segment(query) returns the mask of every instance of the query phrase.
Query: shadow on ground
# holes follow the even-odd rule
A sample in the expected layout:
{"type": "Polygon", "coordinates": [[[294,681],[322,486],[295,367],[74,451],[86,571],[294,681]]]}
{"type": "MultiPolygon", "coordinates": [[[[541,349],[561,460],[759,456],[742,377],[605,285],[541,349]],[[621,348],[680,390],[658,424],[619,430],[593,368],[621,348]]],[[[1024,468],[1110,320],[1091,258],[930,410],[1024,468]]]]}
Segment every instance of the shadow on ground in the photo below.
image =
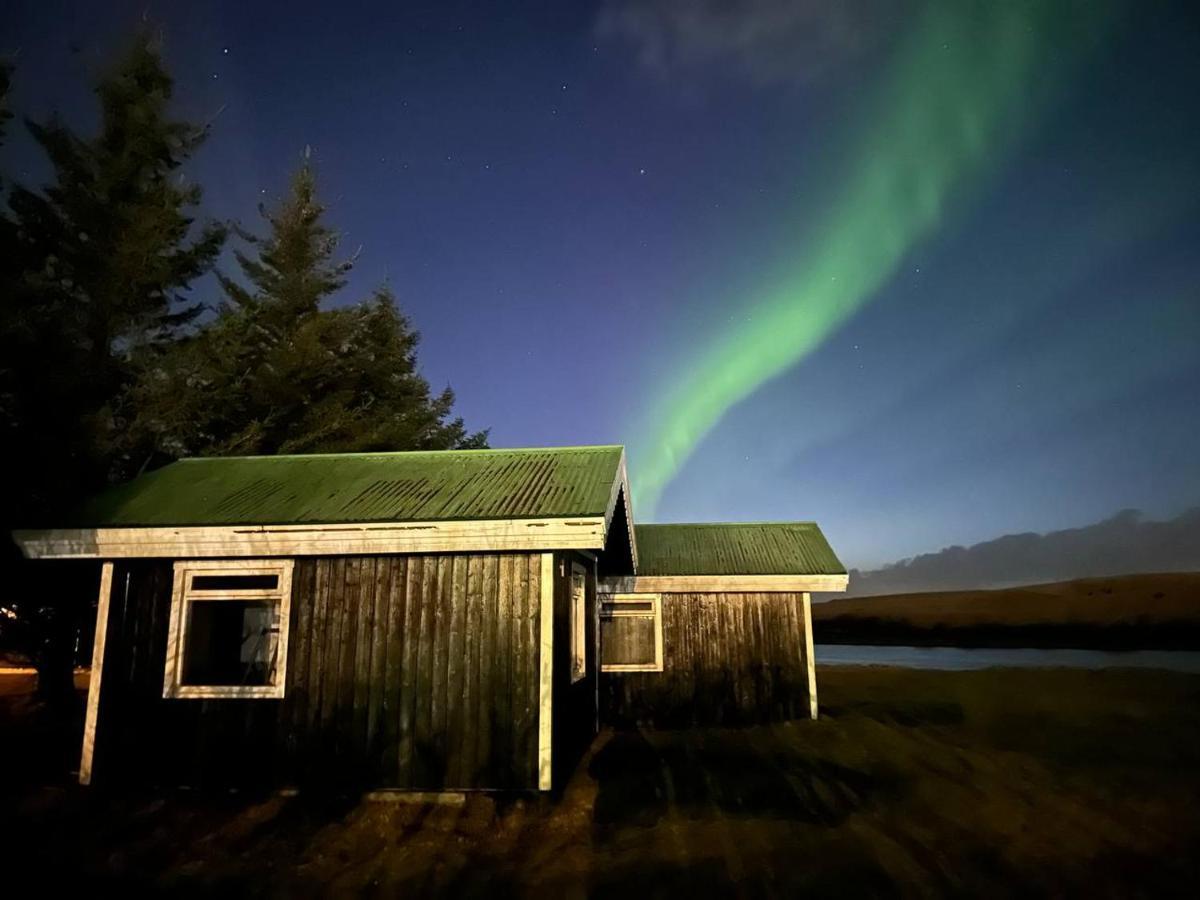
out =
{"type": "Polygon", "coordinates": [[[53,721],[21,691],[0,696],[0,864],[14,885],[33,878],[44,893],[85,883],[90,890],[283,896],[345,895],[614,897],[723,896],[1190,896],[1200,872],[1200,703],[1200,676],[1152,672],[1005,671],[949,673],[832,669],[822,673],[823,719],[740,729],[630,730],[602,733],[561,796],[552,797],[470,794],[457,803],[434,804],[337,796],[194,792],[103,785],[85,791],[72,783],[79,724],[53,721]]]}

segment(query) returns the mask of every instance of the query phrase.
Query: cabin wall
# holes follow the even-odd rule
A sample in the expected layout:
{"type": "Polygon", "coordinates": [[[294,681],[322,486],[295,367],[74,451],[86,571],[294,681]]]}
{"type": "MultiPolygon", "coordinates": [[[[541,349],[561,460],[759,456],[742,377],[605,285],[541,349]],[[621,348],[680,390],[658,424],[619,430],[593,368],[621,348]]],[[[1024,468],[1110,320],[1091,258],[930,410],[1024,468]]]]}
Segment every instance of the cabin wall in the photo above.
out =
{"type": "Polygon", "coordinates": [[[603,673],[600,677],[601,715],[604,722],[623,726],[638,723],[669,727],[749,724],[808,717],[810,710],[803,593],[662,593],[663,672],[603,673]]]}
{"type": "Polygon", "coordinates": [[[343,783],[349,787],[388,787],[412,789],[537,788],[539,699],[540,553],[298,557],[294,572],[285,696],[282,700],[162,699],[173,569],[171,560],[132,560],[115,562],[95,753],[96,780],[131,778],[169,784],[234,783],[272,784],[343,783]]]}

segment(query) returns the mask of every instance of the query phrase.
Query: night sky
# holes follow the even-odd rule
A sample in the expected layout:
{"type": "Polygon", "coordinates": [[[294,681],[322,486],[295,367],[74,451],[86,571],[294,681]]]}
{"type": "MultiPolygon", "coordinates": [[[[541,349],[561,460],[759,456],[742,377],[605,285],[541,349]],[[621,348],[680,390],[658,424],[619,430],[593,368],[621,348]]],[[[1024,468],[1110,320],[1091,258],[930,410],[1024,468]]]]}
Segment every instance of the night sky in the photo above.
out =
{"type": "MultiPolygon", "coordinates": [[[[1166,517],[1200,502],[1200,19],[1196,3],[1008,2],[824,2],[459,4],[17,2],[5,3],[0,51],[16,52],[15,112],[93,123],[90,77],[146,16],[162,29],[182,115],[213,122],[213,134],[188,173],[205,187],[205,213],[258,228],[255,204],[279,196],[306,146],[312,146],[332,222],[361,254],[343,303],[387,279],[423,336],[422,369],[436,388],[450,382],[469,427],[492,427],[492,446],[625,443],[638,521],[818,519],[847,565],[865,568],[950,544],[1090,523],[1128,506],[1166,517]]],[[[0,157],[5,173],[37,184],[47,171],[17,126],[0,157]]],[[[200,299],[218,299],[210,281],[200,299]]]]}

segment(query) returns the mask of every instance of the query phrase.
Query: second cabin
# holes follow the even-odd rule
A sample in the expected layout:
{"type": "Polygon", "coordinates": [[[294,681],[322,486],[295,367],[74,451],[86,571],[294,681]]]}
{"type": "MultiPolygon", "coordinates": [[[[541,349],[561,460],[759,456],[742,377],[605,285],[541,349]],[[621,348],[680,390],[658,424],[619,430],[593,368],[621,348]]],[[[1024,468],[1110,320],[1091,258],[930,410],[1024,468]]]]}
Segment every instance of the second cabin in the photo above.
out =
{"type": "Polygon", "coordinates": [[[634,525],[622,447],[596,447],[185,459],[87,501],[63,528],[13,533],[26,556],[36,559],[91,559],[100,562],[95,639],[79,780],[138,780],[164,784],[343,784],[357,788],[547,790],[564,782],[603,721],[669,725],[755,722],[817,715],[809,592],[845,590],[847,575],[815,523],[634,525]]]}

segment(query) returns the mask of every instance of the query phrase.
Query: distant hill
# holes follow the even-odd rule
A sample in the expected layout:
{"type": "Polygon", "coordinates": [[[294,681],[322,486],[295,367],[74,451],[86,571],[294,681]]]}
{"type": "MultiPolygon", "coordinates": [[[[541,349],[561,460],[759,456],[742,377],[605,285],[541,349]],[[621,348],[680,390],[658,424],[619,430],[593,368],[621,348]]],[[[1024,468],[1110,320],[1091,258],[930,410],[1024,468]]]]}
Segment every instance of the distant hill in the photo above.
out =
{"type": "Polygon", "coordinates": [[[967,547],[955,546],[906,560],[872,571],[851,570],[848,596],[868,596],[920,592],[989,589],[1033,583],[1136,573],[1200,572],[1200,506],[1173,518],[1165,521],[1145,521],[1137,510],[1124,510],[1107,519],[1087,526],[1045,533],[1011,534],[967,547]]]}
{"type": "Polygon", "coordinates": [[[838,598],[813,605],[814,633],[817,642],[976,646],[1153,647],[1200,648],[1200,572],[1123,575],[991,590],[910,593],[884,596],[838,598]]]}

